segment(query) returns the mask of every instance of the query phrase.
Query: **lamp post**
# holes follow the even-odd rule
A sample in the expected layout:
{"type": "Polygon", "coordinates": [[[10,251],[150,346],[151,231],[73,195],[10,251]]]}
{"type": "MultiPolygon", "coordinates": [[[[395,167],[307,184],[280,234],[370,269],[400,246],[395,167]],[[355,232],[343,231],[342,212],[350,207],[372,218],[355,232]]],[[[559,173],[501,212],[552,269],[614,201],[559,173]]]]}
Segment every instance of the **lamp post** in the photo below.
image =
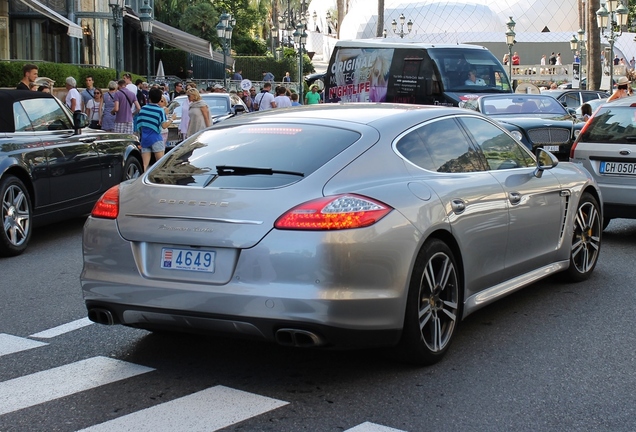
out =
{"type": "Polygon", "coordinates": [[[139,17],[142,31],[145,37],[146,55],[146,62],[147,82],[150,82],[151,70],[150,45],[150,35],[152,31],[152,9],[149,5],[148,0],[144,0],[144,4],[140,9],[140,13],[139,17]]]}
{"type": "Polygon", "coordinates": [[[610,46],[609,63],[609,70],[610,82],[609,86],[610,90],[613,88],[614,44],[618,37],[622,36],[622,28],[628,15],[628,11],[626,7],[617,0],[608,0],[607,3],[602,3],[600,9],[596,12],[597,18],[597,24],[603,35],[608,41],[610,46]],[[618,26],[618,31],[613,30],[618,26]]]}
{"type": "Polygon", "coordinates": [[[570,45],[572,52],[575,57],[578,52],[579,56],[579,63],[580,67],[579,72],[580,82],[583,77],[583,71],[584,67],[583,63],[585,46],[585,42],[584,37],[585,37],[583,29],[578,29],[578,39],[575,34],[570,41],[570,45]]]}
{"type": "Polygon", "coordinates": [[[516,42],[515,38],[516,34],[514,30],[516,24],[511,15],[509,20],[506,24],[507,28],[507,32],[505,33],[506,37],[506,42],[508,46],[509,50],[509,57],[508,61],[509,69],[509,79],[511,84],[513,82],[512,77],[512,49],[516,42]]]}
{"type": "Polygon", "coordinates": [[[227,54],[230,46],[233,28],[233,24],[236,22],[231,15],[227,13],[222,13],[220,19],[220,20],[216,27],[217,31],[217,35],[222,45],[223,51],[223,77],[224,87],[227,88],[227,75],[226,71],[227,65],[227,54]]]}
{"type": "Polygon", "coordinates": [[[395,19],[394,18],[391,24],[393,32],[402,38],[406,35],[410,33],[411,33],[413,25],[412,20],[411,22],[410,18],[407,24],[407,32],[404,31],[404,26],[406,18],[405,17],[403,13],[401,13],[399,17],[400,25],[400,30],[398,33],[397,28],[397,23],[395,19]]]}
{"type": "Polygon", "coordinates": [[[122,0],[109,0],[109,5],[112,11],[114,23],[112,25],[115,31],[115,37],[116,41],[115,46],[115,68],[117,81],[120,77],[120,74],[123,68],[122,47],[122,43],[121,30],[123,26],[123,5],[122,0]]]}

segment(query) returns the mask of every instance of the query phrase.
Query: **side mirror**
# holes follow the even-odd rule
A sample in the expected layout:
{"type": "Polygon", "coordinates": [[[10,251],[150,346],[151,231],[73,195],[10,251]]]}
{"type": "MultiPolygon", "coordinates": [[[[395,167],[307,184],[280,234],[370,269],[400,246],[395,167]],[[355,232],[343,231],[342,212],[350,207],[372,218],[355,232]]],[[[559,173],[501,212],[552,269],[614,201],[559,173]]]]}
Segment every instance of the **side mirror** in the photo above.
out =
{"type": "Polygon", "coordinates": [[[544,170],[552,169],[557,166],[559,162],[555,155],[548,151],[541,148],[536,149],[536,168],[534,172],[534,177],[541,178],[544,170]]]}
{"type": "Polygon", "coordinates": [[[81,112],[80,110],[76,110],[73,114],[73,118],[74,130],[75,134],[77,135],[81,133],[81,129],[85,128],[88,125],[87,116],[86,114],[81,112]]]}
{"type": "Polygon", "coordinates": [[[237,114],[245,112],[245,108],[242,104],[238,104],[233,107],[234,113],[235,114],[237,114]]]}

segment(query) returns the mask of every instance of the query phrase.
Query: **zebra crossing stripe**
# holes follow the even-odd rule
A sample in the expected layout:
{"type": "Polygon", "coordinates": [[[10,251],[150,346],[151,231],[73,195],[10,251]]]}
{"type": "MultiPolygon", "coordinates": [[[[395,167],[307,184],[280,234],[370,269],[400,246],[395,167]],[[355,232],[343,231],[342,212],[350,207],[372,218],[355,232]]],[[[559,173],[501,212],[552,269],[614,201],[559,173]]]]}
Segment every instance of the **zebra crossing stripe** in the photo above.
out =
{"type": "Polygon", "coordinates": [[[49,344],[41,342],[27,339],[7,334],[0,333],[0,357],[6,355],[39,347],[47,345],[49,344]]]}
{"type": "Polygon", "coordinates": [[[372,423],[366,422],[345,431],[346,432],[404,432],[404,431],[372,423]]]}
{"type": "Polygon", "coordinates": [[[278,400],[222,386],[215,386],[184,397],[180,398],[133,413],[84,429],[78,432],[100,432],[104,431],[133,432],[141,432],[174,431],[179,430],[191,432],[209,432],[224,428],[288,404],[288,402],[278,400]]]}
{"type": "Polygon", "coordinates": [[[71,331],[90,325],[95,324],[87,318],[76,320],[41,332],[30,335],[29,337],[40,338],[52,338],[71,331]]]}
{"type": "Polygon", "coordinates": [[[115,359],[104,357],[95,357],[6,381],[0,383],[0,416],[8,413],[63,397],[148,372],[154,369],[115,359]]]}

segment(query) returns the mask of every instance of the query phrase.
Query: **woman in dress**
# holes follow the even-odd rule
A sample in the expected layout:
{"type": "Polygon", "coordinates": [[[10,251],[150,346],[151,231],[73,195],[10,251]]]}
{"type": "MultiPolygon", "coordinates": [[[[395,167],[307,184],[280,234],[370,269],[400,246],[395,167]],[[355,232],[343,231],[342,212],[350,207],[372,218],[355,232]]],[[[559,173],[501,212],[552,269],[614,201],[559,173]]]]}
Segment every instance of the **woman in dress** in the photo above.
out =
{"type": "Polygon", "coordinates": [[[110,81],[108,84],[108,91],[101,96],[103,101],[102,106],[101,129],[107,131],[114,131],[115,115],[111,113],[114,108],[116,98],[115,94],[118,90],[117,89],[117,81],[110,81]]]}
{"type": "Polygon", "coordinates": [[[187,131],[187,136],[190,137],[197,132],[210,126],[210,117],[209,108],[205,102],[201,98],[199,91],[195,88],[191,88],[186,91],[189,103],[189,123],[187,131]]]}
{"type": "MultiPolygon", "coordinates": [[[[166,115],[166,118],[170,118],[169,114],[168,103],[167,99],[166,98],[164,94],[161,99],[158,105],[163,109],[166,115]]],[[[165,145],[167,142],[168,134],[169,132],[167,128],[162,128],[161,136],[162,136],[165,145]]],[[[172,120],[176,119],[176,114],[172,114],[172,120]]]]}
{"type": "Polygon", "coordinates": [[[93,129],[100,129],[101,127],[102,112],[103,106],[103,97],[102,90],[97,87],[94,91],[93,97],[86,103],[86,113],[90,121],[89,127],[93,129]]]}

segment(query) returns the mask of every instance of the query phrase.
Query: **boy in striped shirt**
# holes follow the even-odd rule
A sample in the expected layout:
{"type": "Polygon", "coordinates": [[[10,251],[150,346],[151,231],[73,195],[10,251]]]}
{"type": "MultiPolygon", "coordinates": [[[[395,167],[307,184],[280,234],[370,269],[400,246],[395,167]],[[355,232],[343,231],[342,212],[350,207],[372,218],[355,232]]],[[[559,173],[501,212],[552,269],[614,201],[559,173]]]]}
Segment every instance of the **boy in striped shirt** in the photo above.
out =
{"type": "Polygon", "coordinates": [[[167,119],[165,110],[158,105],[163,95],[162,91],[158,88],[153,87],[149,91],[149,104],[143,106],[134,120],[134,130],[138,132],[141,137],[140,141],[142,154],[143,170],[145,172],[149,166],[151,155],[153,152],[157,161],[164,155],[165,149],[165,143],[161,134],[163,128],[167,128],[177,116],[174,113],[171,119],[167,119]]]}

